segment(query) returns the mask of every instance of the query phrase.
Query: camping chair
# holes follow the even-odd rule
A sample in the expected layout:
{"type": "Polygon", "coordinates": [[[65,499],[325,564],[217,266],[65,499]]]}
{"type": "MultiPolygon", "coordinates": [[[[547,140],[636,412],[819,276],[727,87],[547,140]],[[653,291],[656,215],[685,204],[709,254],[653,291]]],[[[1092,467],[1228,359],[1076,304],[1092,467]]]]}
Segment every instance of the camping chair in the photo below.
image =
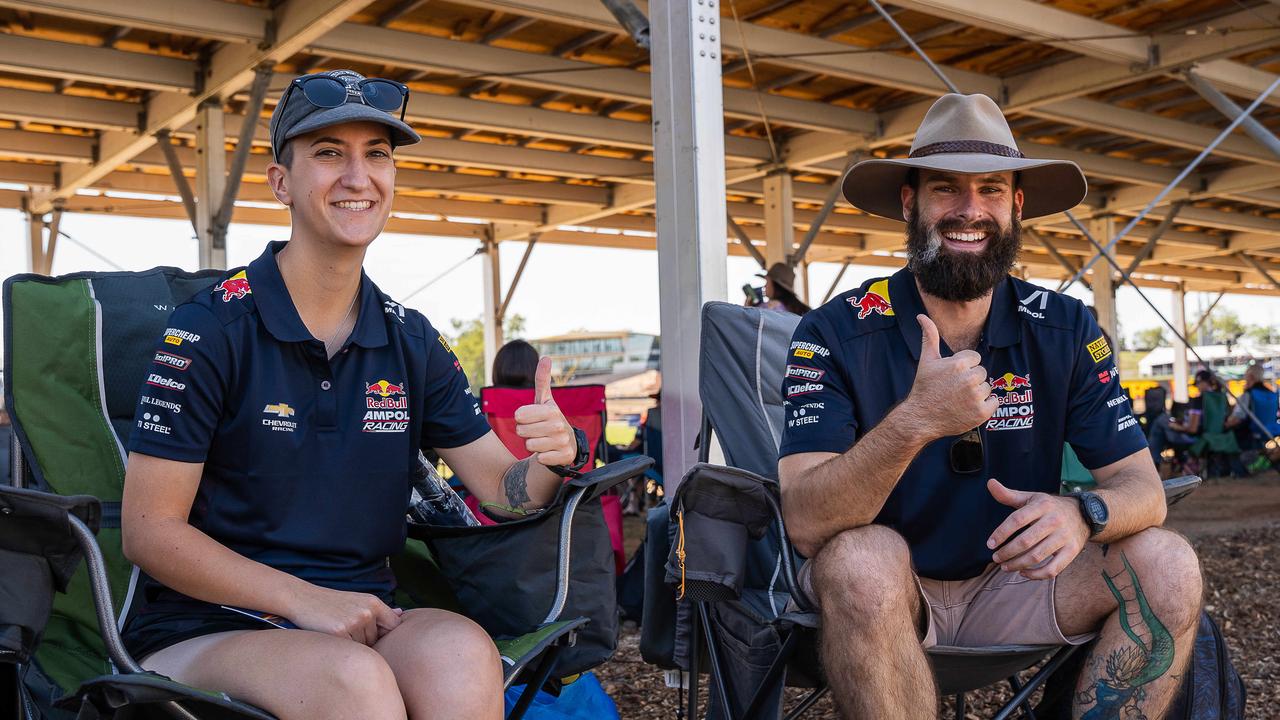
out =
{"type": "MultiPolygon", "coordinates": [[[[594,468],[597,460],[607,463],[609,447],[604,436],[607,422],[605,386],[597,384],[552,387],[552,397],[571,425],[584,431],[590,447],[586,468],[594,468]]],[[[528,457],[524,439],[517,435],[514,415],[517,408],[533,403],[534,388],[490,387],[481,388],[481,402],[482,410],[494,431],[511,453],[518,458],[528,457]]],[[[623,553],[622,512],[619,496],[610,494],[601,497],[601,502],[609,528],[618,573],[621,573],[626,561],[623,553]]],[[[488,519],[477,513],[483,523],[488,519]]]]}
{"type": "MultiPolygon", "coordinates": [[[[219,694],[192,688],[140,669],[120,643],[117,620],[124,617],[131,600],[135,571],[120,551],[120,503],[126,459],[124,451],[141,382],[152,348],[174,306],[211,286],[221,271],[187,273],[170,267],[140,272],[82,273],[53,278],[23,274],[4,281],[5,399],[14,424],[13,488],[0,488],[0,666],[17,684],[0,692],[18,698],[23,719],[52,716],[54,706],[84,718],[111,717],[127,705],[131,717],[270,718],[263,711],[219,694]],[[82,551],[89,567],[76,569],[82,551]]],[[[605,488],[645,471],[646,461],[609,465],[569,481],[546,512],[513,523],[518,533],[540,524],[558,538],[556,568],[548,567],[545,606],[534,608],[540,621],[523,633],[494,636],[504,663],[505,685],[525,683],[527,688],[509,717],[520,717],[547,679],[565,675],[560,661],[588,622],[575,614],[582,592],[569,593],[592,562],[613,581],[607,555],[576,552],[585,538],[573,533],[586,518],[604,526],[588,501],[605,488]]],[[[428,604],[458,609],[442,577],[450,568],[437,562],[421,539],[409,539],[401,555],[390,559],[400,581],[396,600],[405,608],[428,604]]],[[[410,526],[410,536],[443,543],[442,534],[459,531],[410,526]]],[[[482,529],[481,541],[500,544],[506,527],[482,529]]],[[[612,614],[612,595],[596,600],[612,614]]]]}
{"type": "MultiPolygon", "coordinates": [[[[812,688],[787,717],[800,718],[826,691],[815,648],[820,619],[795,577],[800,558],[788,542],[779,503],[777,456],[785,415],[781,391],[786,351],[799,317],[714,301],[703,306],[700,393],[704,408],[699,463],[689,470],[670,503],[676,543],[666,567],[666,582],[681,585],[686,598],[678,609],[673,664],[689,670],[688,717],[697,718],[699,671],[709,668],[711,705],[717,717],[752,718],[780,715],[783,684],[812,688]],[[713,436],[718,440],[728,467],[708,464],[713,436]]],[[[965,717],[965,693],[1007,679],[1015,695],[994,717],[1003,720],[1021,708],[1034,718],[1029,697],[1081,647],[1009,645],[985,648],[935,647],[928,651],[940,694],[955,696],[956,717],[965,717]],[[1018,674],[1042,661],[1043,665],[1025,682],[1018,674]]],[[[1199,484],[1199,478],[1189,477],[1166,482],[1166,495],[1175,501],[1199,484]]],[[[645,627],[651,635],[661,629],[645,627]]]]}

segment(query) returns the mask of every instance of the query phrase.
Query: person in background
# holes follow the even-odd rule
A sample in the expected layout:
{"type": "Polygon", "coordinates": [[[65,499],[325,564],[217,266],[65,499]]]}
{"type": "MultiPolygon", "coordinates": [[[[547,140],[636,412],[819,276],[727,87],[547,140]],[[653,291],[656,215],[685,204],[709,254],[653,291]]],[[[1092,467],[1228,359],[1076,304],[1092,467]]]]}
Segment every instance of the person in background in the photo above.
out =
{"type": "Polygon", "coordinates": [[[1163,451],[1168,448],[1185,449],[1194,443],[1201,430],[1200,422],[1203,411],[1204,393],[1221,390],[1221,385],[1213,374],[1207,370],[1199,370],[1194,377],[1194,383],[1200,393],[1197,397],[1189,399],[1181,421],[1166,413],[1159,416],[1152,424],[1148,439],[1150,450],[1157,466],[1160,462],[1163,451]]]}
{"type": "Polygon", "coordinates": [[[760,301],[754,296],[749,296],[745,305],[757,306],[772,310],[791,312],[801,316],[812,309],[798,297],[795,291],[795,271],[785,263],[779,262],[772,264],[766,273],[755,275],[766,279],[763,291],[764,300],[760,301]]]}
{"type": "Polygon", "coordinates": [[[501,347],[494,357],[493,382],[494,386],[511,387],[533,387],[539,358],[537,350],[525,340],[512,340],[501,347]]]}
{"type": "MultiPolygon", "coordinates": [[[[1235,408],[1225,422],[1226,429],[1235,428],[1241,448],[1249,453],[1263,449],[1268,441],[1280,435],[1280,393],[1266,382],[1263,367],[1254,362],[1244,372],[1245,388],[1237,399],[1235,408]],[[1264,426],[1259,428],[1258,421],[1264,426]],[[1257,418],[1256,422],[1249,414],[1257,418]]],[[[1270,463],[1260,454],[1248,467],[1255,471],[1265,469],[1270,463]]]]}

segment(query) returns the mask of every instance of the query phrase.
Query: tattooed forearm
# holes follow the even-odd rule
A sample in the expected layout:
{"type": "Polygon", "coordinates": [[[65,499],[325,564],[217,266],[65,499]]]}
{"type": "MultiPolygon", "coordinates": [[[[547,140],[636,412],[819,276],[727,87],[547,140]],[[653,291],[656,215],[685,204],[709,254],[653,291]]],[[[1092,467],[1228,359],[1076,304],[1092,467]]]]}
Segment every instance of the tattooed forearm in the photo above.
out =
{"type": "Polygon", "coordinates": [[[505,472],[502,483],[507,503],[514,508],[520,508],[531,500],[527,488],[527,473],[533,458],[527,458],[516,462],[505,472]]]}
{"type": "Polygon", "coordinates": [[[1082,716],[1082,720],[1100,720],[1112,718],[1145,718],[1141,705],[1146,696],[1145,685],[1163,676],[1172,666],[1174,658],[1174,640],[1171,633],[1151,609],[1136,574],[1122,551],[1119,553],[1125,570],[1114,578],[1103,572],[1103,579],[1119,604],[1118,619],[1122,629],[1135,645],[1114,650],[1105,660],[1105,668],[1094,668],[1096,681],[1091,693],[1086,690],[1078,700],[1085,703],[1097,703],[1082,716]],[[1127,575],[1131,586],[1120,590],[1114,581],[1127,575]],[[1126,598],[1125,593],[1131,589],[1134,597],[1126,598]]]}

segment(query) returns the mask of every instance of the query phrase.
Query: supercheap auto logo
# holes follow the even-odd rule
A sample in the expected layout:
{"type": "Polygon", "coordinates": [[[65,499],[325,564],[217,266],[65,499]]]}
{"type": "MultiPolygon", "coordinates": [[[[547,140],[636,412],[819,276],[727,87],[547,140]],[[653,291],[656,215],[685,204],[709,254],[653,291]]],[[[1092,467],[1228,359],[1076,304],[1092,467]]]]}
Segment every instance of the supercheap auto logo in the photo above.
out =
{"type": "Polygon", "coordinates": [[[1034,422],[1034,401],[1030,374],[1020,375],[1011,372],[1007,372],[1000,376],[989,379],[993,394],[997,399],[998,407],[986,424],[986,429],[992,431],[1030,429],[1034,422]]]}

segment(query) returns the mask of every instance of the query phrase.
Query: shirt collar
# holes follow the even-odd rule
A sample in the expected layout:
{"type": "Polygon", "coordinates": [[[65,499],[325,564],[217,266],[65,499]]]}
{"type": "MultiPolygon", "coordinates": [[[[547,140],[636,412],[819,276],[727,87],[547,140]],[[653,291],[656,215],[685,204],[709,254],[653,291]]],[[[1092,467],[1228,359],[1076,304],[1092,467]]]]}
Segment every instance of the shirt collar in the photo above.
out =
{"type": "MultiPolygon", "coordinates": [[[[904,268],[890,277],[889,286],[890,300],[899,329],[914,360],[919,360],[922,338],[922,330],[916,316],[922,313],[927,314],[913,275],[909,269],[904,268]]],[[[985,344],[988,348],[1005,347],[1017,344],[1020,340],[1020,327],[1016,313],[1017,298],[1012,277],[1006,277],[994,287],[991,306],[984,329],[985,344]]],[[[944,341],[940,339],[941,348],[945,354],[951,354],[944,341]]]]}
{"type": "MultiPolygon", "coordinates": [[[[279,271],[276,256],[287,244],[283,241],[274,241],[246,268],[246,276],[255,298],[255,305],[268,332],[280,342],[306,342],[314,339],[300,317],[279,271]]],[[[382,306],[375,286],[362,270],[358,304],[358,318],[348,341],[368,348],[379,347],[388,343],[382,306]]]]}

